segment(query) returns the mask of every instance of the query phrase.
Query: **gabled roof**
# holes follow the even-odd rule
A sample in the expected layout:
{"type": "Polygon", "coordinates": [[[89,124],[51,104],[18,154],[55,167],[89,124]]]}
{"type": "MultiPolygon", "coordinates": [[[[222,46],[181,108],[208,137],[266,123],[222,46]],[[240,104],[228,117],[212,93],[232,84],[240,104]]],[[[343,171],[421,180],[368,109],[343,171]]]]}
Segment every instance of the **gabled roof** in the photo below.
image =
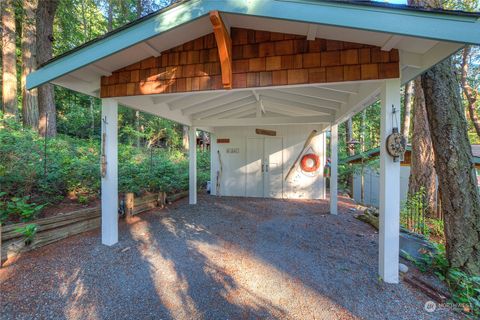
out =
{"type": "MultiPolygon", "coordinates": [[[[420,12],[424,13],[426,12],[440,14],[455,15],[469,17],[480,18],[480,12],[470,12],[455,10],[436,9],[399,4],[395,4],[384,2],[380,2],[368,0],[316,0],[318,1],[329,2],[337,4],[341,3],[359,6],[364,6],[400,10],[404,10],[414,12],[420,12]]],[[[61,54],[40,65],[42,67],[70,54],[101,40],[112,36],[122,31],[151,18],[151,17],[156,16],[185,2],[192,1],[190,0],[179,0],[166,7],[148,14],[142,17],[132,21],[101,36],[100,36],[61,54]]]]}
{"type": "Polygon", "coordinates": [[[209,11],[216,10],[228,14],[235,14],[275,19],[294,21],[388,33],[434,40],[470,44],[480,44],[480,29],[479,14],[441,10],[429,10],[396,5],[358,1],[293,0],[289,1],[275,0],[254,0],[246,1],[226,0],[222,1],[210,0],[189,0],[183,1],[135,21],[49,61],[27,78],[27,88],[31,89],[114,54],[154,37],[206,16],[209,11]]]}

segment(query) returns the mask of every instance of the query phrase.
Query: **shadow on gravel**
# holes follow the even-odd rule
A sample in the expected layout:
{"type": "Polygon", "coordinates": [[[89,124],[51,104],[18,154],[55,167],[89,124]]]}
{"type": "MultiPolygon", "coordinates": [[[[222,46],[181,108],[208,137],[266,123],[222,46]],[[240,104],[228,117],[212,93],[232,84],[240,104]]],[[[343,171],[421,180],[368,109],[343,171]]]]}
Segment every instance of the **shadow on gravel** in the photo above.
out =
{"type": "Polygon", "coordinates": [[[219,198],[200,195],[198,205],[190,206],[183,200],[163,210],[157,210],[134,217],[130,223],[120,223],[119,243],[111,247],[101,245],[99,230],[85,233],[25,254],[15,263],[0,270],[0,286],[2,319],[288,319],[386,319],[441,319],[456,318],[450,313],[427,314],[423,311],[424,297],[416,294],[403,285],[384,285],[377,281],[377,236],[369,226],[354,219],[347,211],[348,206],[342,202],[339,216],[329,216],[327,201],[295,201],[243,198],[219,198]]]}

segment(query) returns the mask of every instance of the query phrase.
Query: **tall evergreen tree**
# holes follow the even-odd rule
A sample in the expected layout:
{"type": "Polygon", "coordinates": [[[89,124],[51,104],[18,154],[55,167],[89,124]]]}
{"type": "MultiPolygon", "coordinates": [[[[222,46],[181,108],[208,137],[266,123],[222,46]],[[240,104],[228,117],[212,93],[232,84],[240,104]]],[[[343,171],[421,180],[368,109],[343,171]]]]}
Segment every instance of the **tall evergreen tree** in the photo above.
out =
{"type": "Polygon", "coordinates": [[[36,32],[35,13],[38,2],[37,0],[23,0],[23,7],[22,36],[22,76],[21,80],[22,86],[22,114],[23,118],[22,118],[24,126],[37,129],[38,127],[39,116],[37,94],[37,89],[26,90],[26,76],[36,69],[36,32]]]}
{"type": "Polygon", "coordinates": [[[16,117],[18,116],[17,96],[17,82],[16,59],[16,33],[15,16],[13,0],[2,0],[1,4],[2,20],[2,95],[3,111],[5,116],[16,117]]]}
{"type": "MultiPolygon", "coordinates": [[[[53,34],[53,25],[55,14],[59,1],[57,0],[39,0],[36,16],[36,30],[37,64],[40,65],[52,58],[53,43],[54,39],[53,34]]],[[[54,97],[54,89],[52,84],[45,84],[38,87],[39,124],[39,133],[44,136],[55,136],[57,132],[56,119],[56,109],[54,97]]]]}

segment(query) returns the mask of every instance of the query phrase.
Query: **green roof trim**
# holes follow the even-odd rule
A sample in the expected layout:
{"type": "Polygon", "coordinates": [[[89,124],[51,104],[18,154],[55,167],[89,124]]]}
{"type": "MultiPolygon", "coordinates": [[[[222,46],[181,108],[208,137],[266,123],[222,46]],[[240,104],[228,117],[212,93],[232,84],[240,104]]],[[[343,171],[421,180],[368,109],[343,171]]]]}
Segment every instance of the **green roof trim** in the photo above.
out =
{"type": "MultiPolygon", "coordinates": [[[[339,160],[339,164],[346,164],[363,158],[369,161],[378,156],[380,151],[380,150],[381,149],[378,147],[371,149],[364,152],[360,154],[358,154],[345,158],[339,160]]],[[[480,165],[480,157],[473,156],[473,163],[476,165],[480,165]]],[[[409,144],[406,149],[406,150],[411,152],[411,147],[409,144]]]]}
{"type": "Polygon", "coordinates": [[[51,60],[27,77],[26,89],[32,89],[118,52],[204,16],[214,9],[224,13],[241,14],[269,18],[327,25],[395,34],[452,42],[470,44],[480,44],[480,22],[478,14],[469,14],[456,12],[419,10],[400,6],[373,4],[367,5],[362,2],[343,1],[301,0],[252,0],[248,1],[228,0],[191,0],[183,1],[142,18],[51,60]]]}

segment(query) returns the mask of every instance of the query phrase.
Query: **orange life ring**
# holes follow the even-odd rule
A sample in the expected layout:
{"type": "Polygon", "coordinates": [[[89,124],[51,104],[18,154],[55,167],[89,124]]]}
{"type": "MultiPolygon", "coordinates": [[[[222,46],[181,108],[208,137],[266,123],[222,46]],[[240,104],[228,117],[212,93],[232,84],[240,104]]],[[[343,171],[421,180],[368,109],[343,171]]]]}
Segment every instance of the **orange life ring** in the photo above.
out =
{"type": "Polygon", "coordinates": [[[313,172],[317,171],[320,165],[320,163],[319,156],[315,154],[311,153],[304,155],[301,160],[301,164],[300,165],[302,170],[306,172],[313,172]]]}

